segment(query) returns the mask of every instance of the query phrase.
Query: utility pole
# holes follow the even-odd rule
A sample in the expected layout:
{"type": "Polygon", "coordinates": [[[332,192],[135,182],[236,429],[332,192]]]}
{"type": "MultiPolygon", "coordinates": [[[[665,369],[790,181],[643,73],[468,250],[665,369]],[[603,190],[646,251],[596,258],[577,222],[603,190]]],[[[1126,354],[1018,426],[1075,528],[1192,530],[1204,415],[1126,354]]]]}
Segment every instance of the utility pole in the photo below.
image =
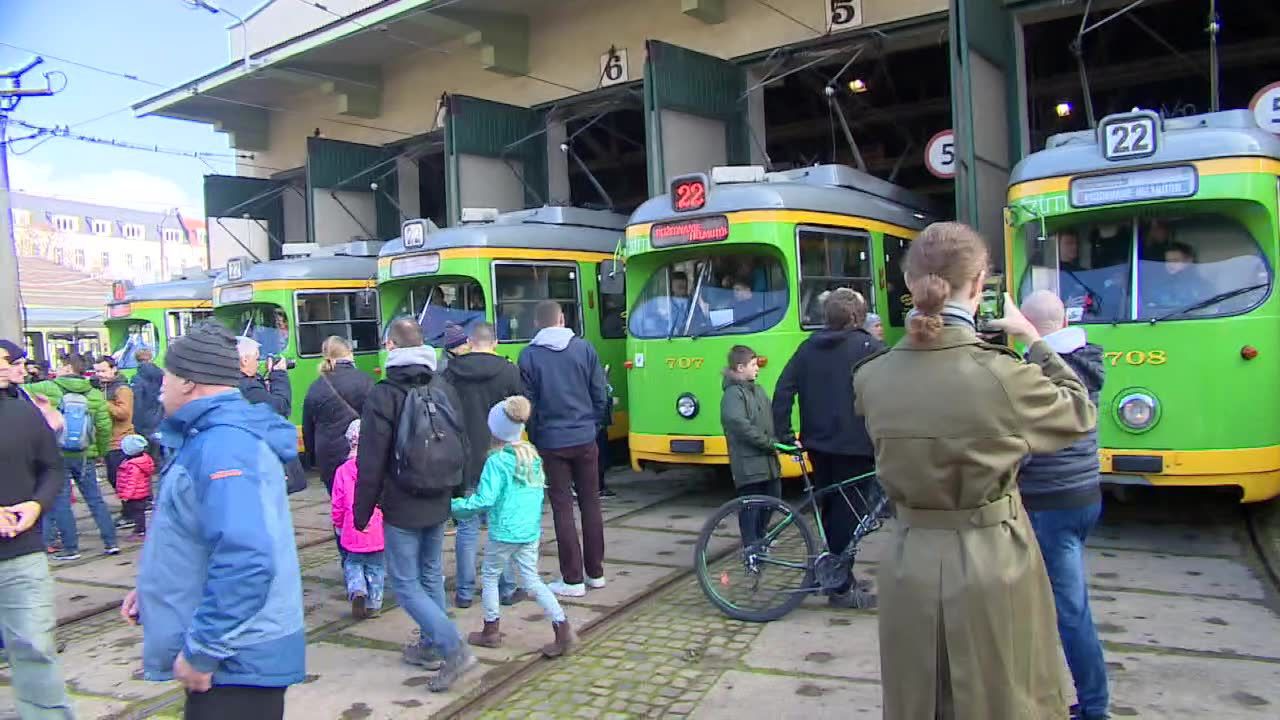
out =
{"type": "Polygon", "coordinates": [[[0,80],[8,80],[12,87],[0,88],[0,337],[21,343],[25,322],[19,284],[19,272],[15,238],[12,223],[12,210],[7,159],[9,113],[14,110],[23,97],[54,95],[46,77],[46,88],[22,88],[20,77],[44,61],[38,56],[22,68],[0,74],[0,80]]]}

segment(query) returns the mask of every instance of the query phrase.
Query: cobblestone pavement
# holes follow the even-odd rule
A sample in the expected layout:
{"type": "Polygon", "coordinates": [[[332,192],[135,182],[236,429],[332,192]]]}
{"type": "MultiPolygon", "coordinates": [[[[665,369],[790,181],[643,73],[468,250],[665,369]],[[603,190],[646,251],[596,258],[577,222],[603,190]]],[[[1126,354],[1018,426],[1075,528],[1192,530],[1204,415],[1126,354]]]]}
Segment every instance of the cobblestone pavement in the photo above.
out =
{"type": "MultiPolygon", "coordinates": [[[[608,587],[565,602],[570,619],[585,633],[578,654],[555,661],[540,660],[536,649],[550,638],[550,626],[532,602],[503,609],[504,647],[477,651],[481,664],[452,692],[434,696],[424,688],[429,675],[399,663],[399,650],[413,626],[391,597],[381,618],[361,622],[351,621],[328,524],[325,492],[316,487],[291,499],[301,556],[308,644],[308,680],[288,692],[289,720],[363,720],[465,716],[537,718],[874,718],[880,715],[878,643],[875,612],[832,610],[817,596],[780,621],[762,625],[734,621],[717,612],[702,595],[689,572],[693,544],[706,516],[729,495],[690,474],[653,475],[616,471],[609,480],[621,497],[606,503],[608,587]]],[[[1089,552],[1093,607],[1110,665],[1115,718],[1268,718],[1280,712],[1280,626],[1274,591],[1257,564],[1236,505],[1195,502],[1178,506],[1110,505],[1089,552]]],[[[141,631],[122,625],[112,609],[134,581],[136,547],[115,558],[99,555],[91,520],[81,519],[85,560],[55,569],[65,673],[82,718],[181,717],[181,694],[171,685],[138,680],[141,631]]],[[[858,575],[873,579],[891,535],[885,530],[863,541],[858,575]]],[[[559,574],[548,514],[540,569],[547,578],[559,574]]],[[[6,668],[0,665],[0,719],[14,716],[6,668]]],[[[479,601],[471,609],[452,611],[463,632],[480,628],[479,601]]],[[[447,543],[446,574],[453,575],[452,538],[447,543]]]]}

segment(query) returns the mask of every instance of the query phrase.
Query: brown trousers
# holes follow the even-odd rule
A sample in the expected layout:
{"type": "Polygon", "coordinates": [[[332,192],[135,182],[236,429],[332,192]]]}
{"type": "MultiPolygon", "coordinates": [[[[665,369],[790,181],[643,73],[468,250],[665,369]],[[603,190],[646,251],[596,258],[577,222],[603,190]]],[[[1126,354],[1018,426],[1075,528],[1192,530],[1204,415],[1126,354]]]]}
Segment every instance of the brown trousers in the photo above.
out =
{"type": "Polygon", "coordinates": [[[561,574],[565,583],[580,584],[584,582],[583,573],[592,578],[603,578],[604,534],[603,521],[599,494],[598,449],[595,441],[582,445],[551,450],[541,449],[540,453],[547,479],[549,500],[552,508],[561,574]],[[582,519],[582,538],[580,543],[574,515],[571,487],[576,490],[579,509],[582,519]]]}

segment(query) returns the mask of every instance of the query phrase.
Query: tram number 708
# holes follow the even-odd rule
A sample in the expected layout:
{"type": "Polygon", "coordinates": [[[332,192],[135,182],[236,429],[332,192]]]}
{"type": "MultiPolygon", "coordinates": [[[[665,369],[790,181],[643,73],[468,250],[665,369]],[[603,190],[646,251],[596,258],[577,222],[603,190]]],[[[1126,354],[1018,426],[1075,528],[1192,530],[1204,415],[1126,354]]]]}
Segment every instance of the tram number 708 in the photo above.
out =
{"type": "Polygon", "coordinates": [[[1103,355],[1112,368],[1119,365],[1122,358],[1125,364],[1133,366],[1150,365],[1164,365],[1167,361],[1167,353],[1163,350],[1154,350],[1148,351],[1133,350],[1125,352],[1107,352],[1103,355]]]}

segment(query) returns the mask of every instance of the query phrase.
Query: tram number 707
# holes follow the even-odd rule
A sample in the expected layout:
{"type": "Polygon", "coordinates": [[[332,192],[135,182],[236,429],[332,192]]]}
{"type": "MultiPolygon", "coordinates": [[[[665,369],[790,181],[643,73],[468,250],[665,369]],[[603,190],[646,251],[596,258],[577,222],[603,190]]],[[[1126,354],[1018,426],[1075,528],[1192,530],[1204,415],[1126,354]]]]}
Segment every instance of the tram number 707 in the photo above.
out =
{"type": "Polygon", "coordinates": [[[704,363],[705,358],[685,357],[680,357],[676,358],[666,358],[666,366],[670,369],[700,369],[704,363]]]}
{"type": "Polygon", "coordinates": [[[1132,350],[1125,352],[1104,352],[1105,359],[1109,361],[1110,367],[1117,367],[1123,359],[1125,364],[1133,366],[1150,365],[1164,365],[1167,361],[1166,350],[1154,350],[1148,351],[1132,350]]]}

